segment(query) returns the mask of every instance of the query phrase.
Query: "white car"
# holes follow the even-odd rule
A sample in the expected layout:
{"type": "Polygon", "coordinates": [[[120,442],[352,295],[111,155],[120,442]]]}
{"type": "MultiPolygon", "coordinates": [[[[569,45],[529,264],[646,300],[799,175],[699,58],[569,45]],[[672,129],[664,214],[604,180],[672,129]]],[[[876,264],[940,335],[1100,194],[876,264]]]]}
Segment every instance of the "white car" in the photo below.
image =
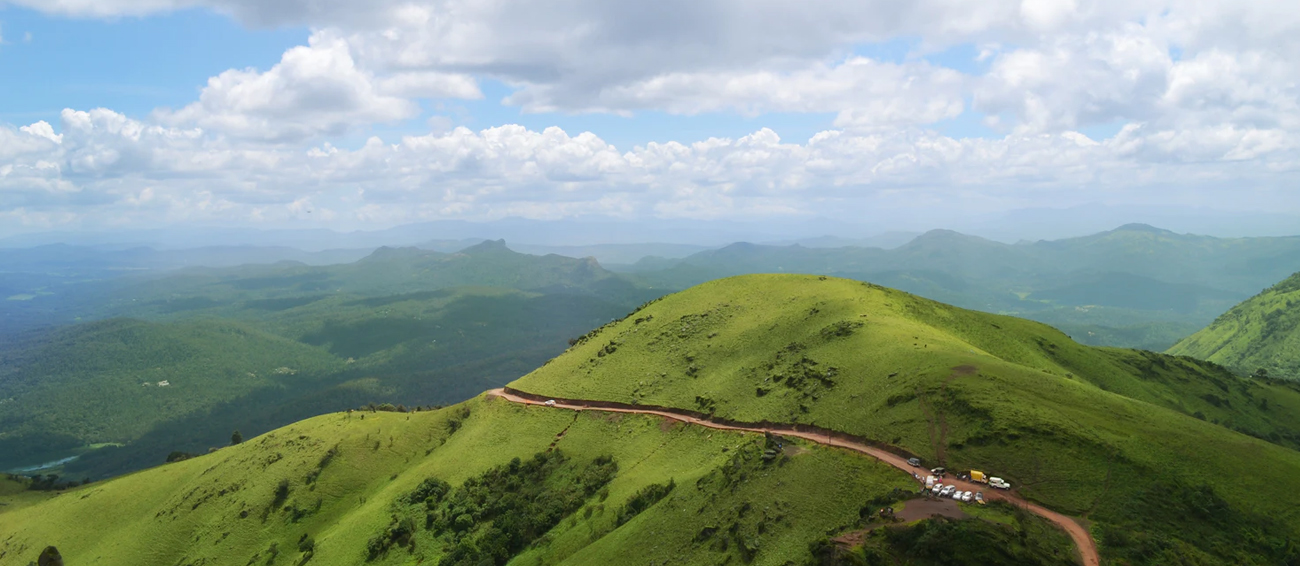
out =
{"type": "Polygon", "coordinates": [[[935,483],[931,489],[932,493],[937,494],[943,490],[945,486],[940,483],[935,483]]]}
{"type": "Polygon", "coordinates": [[[956,490],[951,496],[954,500],[956,500],[960,501],[965,492],[960,490],[956,490]]]}
{"type": "Polygon", "coordinates": [[[1008,490],[1012,487],[1009,483],[1002,479],[997,477],[992,477],[994,478],[990,478],[989,485],[995,488],[1004,490],[1008,490]]]}
{"type": "Polygon", "coordinates": [[[962,501],[968,503],[972,501],[973,499],[973,495],[971,491],[966,491],[963,495],[962,497],[962,501]]]}
{"type": "Polygon", "coordinates": [[[552,399],[544,402],[544,406],[552,407],[556,406],[556,401],[552,399]]]}
{"type": "Polygon", "coordinates": [[[941,496],[945,497],[949,497],[956,490],[956,486],[952,485],[947,485],[949,486],[944,487],[940,494],[941,496]]]}

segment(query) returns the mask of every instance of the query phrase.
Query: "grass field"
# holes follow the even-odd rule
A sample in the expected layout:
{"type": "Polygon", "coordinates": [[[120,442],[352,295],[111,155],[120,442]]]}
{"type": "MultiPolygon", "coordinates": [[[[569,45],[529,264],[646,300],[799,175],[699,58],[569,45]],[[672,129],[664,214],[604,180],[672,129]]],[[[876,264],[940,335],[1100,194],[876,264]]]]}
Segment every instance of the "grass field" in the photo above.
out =
{"type": "Polygon", "coordinates": [[[1295,390],[1255,380],[1241,379],[1214,365],[1156,354],[1080,346],[1058,331],[1037,323],[963,310],[860,282],[812,276],[765,275],[716,280],[648,305],[624,319],[592,333],[564,355],[511,385],[524,391],[567,398],[617,401],[692,409],[742,421],[806,422],[893,444],[950,469],[986,469],[1008,478],[1024,495],[1057,510],[1089,519],[1105,557],[1142,564],[1157,556],[1189,563],[1274,564],[1300,532],[1300,510],[1273,494],[1300,489],[1300,454],[1293,450],[1299,406],[1295,390]],[[1210,523],[1196,513],[1203,505],[1222,511],[1210,523]],[[1272,442],[1234,431],[1231,427],[1277,438],[1272,442]]]}
{"type": "MultiPolygon", "coordinates": [[[[811,543],[860,523],[863,508],[897,488],[912,489],[912,479],[868,458],[810,444],[773,463],[761,461],[763,437],[689,427],[653,418],[527,408],[498,400],[479,399],[439,411],[415,413],[335,413],[313,418],[211,454],[60,493],[45,503],[0,513],[0,564],[25,564],[47,545],[57,546],[70,564],[88,563],[133,565],[302,563],[299,541],[312,540],[310,564],[357,564],[367,562],[374,544],[409,516],[418,518],[408,539],[396,542],[369,562],[377,564],[442,563],[447,548],[501,525],[471,518],[466,531],[438,536],[424,525],[425,506],[410,504],[411,494],[429,477],[449,483],[449,500],[490,469],[507,469],[515,457],[526,461],[554,446],[576,471],[604,455],[618,468],[610,480],[543,533],[538,533],[511,564],[645,564],[649,563],[712,564],[745,560],[754,564],[805,563],[811,543]],[[676,485],[666,496],[629,518],[627,502],[651,485],[676,485]]],[[[549,482],[564,481],[563,468],[549,482]]]]}

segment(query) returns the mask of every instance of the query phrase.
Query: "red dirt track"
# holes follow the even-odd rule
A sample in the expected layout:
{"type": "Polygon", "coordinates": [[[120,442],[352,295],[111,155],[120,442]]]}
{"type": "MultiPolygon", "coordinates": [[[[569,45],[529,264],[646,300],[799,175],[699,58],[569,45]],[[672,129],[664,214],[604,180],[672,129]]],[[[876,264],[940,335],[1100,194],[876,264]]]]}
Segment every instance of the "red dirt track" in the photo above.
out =
{"type": "MultiPolygon", "coordinates": [[[[796,437],[822,444],[846,449],[873,457],[909,474],[927,472],[907,464],[905,457],[882,448],[848,438],[837,438],[835,433],[801,430],[795,425],[776,425],[723,422],[689,411],[660,407],[641,407],[602,401],[585,401],[554,398],[556,408],[580,411],[588,410],[605,412],[655,415],[691,424],[714,429],[777,434],[796,437]]],[[[1084,566],[1100,566],[1100,560],[1095,544],[1087,530],[1073,519],[1022,499],[1009,493],[986,489],[986,485],[944,477],[944,485],[956,485],[963,491],[985,491],[985,499],[1007,501],[1042,517],[1063,529],[1073,540],[1080,554],[1084,566]]],[[[513,390],[493,389],[487,395],[520,404],[546,406],[544,397],[513,390]]]]}

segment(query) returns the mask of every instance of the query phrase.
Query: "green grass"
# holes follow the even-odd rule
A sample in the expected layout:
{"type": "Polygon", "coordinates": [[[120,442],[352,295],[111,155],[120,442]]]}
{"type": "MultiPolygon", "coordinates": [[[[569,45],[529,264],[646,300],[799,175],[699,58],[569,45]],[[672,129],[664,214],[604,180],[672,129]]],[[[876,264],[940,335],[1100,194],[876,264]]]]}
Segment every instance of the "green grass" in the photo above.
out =
{"type": "Polygon", "coordinates": [[[1254,297],[1234,307],[1207,327],[1174,345],[1168,352],[1209,360],[1230,367],[1242,373],[1255,373],[1262,369],[1271,377],[1285,379],[1300,380],[1300,272],[1254,297]]]}
{"type": "Polygon", "coordinates": [[[30,481],[23,478],[12,478],[5,475],[0,475],[0,515],[11,512],[45,501],[54,496],[52,492],[34,491],[29,490],[30,481]]]}
{"type": "MultiPolygon", "coordinates": [[[[623,320],[600,329],[560,357],[511,385],[525,391],[564,398],[597,399],[702,410],[735,420],[810,423],[895,445],[953,469],[982,469],[1006,477],[1027,496],[1059,511],[1181,542],[1186,560],[1265,563],[1276,558],[1266,546],[1190,534],[1193,519],[1174,510],[1139,512],[1144,487],[1158,481],[1180,490],[1208,489],[1209,497],[1239,513],[1227,533],[1266,531],[1268,541],[1300,535],[1300,509],[1275,495],[1300,489],[1300,454],[1293,450],[1299,417],[1296,391],[1256,380],[1240,379],[1218,366],[1157,354],[1085,347],[1047,326],[1023,320],[968,311],[855,281],[794,275],[762,275],[714,281],[651,304],[623,320]],[[1277,439],[1270,442],[1235,432],[1230,426],[1277,439]]],[[[1106,556],[1125,557],[1122,547],[1102,545],[1106,556]]]]}
{"type": "MultiPolygon", "coordinates": [[[[801,454],[766,464],[760,459],[763,437],[673,424],[651,417],[568,412],[479,398],[457,407],[422,413],[335,413],[313,418],[210,454],[60,493],[49,501],[0,514],[0,564],[25,564],[47,545],[56,545],[70,564],[136,565],[300,563],[298,543],[306,534],[315,542],[310,563],[349,565],[366,562],[370,540],[385,533],[403,513],[424,513],[410,504],[410,494],[430,477],[448,483],[455,495],[468,481],[518,458],[526,461],[554,444],[566,456],[568,469],[580,470],[598,458],[609,457],[618,468],[611,479],[522,552],[511,564],[623,564],[665,559],[682,564],[738,563],[747,555],[754,564],[803,563],[812,541],[857,524],[863,505],[897,488],[911,488],[911,479],[881,463],[850,453],[809,444],[801,454]],[[649,485],[676,483],[669,494],[619,526],[618,511],[649,485]]],[[[417,523],[411,546],[395,545],[371,564],[437,563],[457,539],[417,523]]],[[[566,482],[562,469],[547,482],[566,482]]],[[[488,529],[488,522],[477,521],[473,529],[488,529]]]]}

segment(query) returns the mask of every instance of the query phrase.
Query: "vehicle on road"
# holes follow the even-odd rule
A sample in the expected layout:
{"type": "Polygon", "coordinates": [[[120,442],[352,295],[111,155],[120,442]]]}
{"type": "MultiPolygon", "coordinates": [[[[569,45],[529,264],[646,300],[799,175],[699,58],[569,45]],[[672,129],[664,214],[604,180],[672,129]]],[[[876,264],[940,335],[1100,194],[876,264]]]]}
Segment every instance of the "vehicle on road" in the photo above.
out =
{"type": "Polygon", "coordinates": [[[942,477],[946,473],[946,469],[942,467],[938,467],[931,469],[931,473],[937,476],[942,477]]]}
{"type": "Polygon", "coordinates": [[[940,496],[945,497],[950,497],[952,493],[956,490],[956,486],[952,485],[949,485],[944,487],[940,493],[940,496]]]}
{"type": "Polygon", "coordinates": [[[934,486],[938,479],[935,476],[931,475],[926,477],[925,481],[925,485],[927,489],[934,486]]]}
{"type": "Polygon", "coordinates": [[[1011,488],[1011,484],[1010,484],[1001,478],[995,477],[991,477],[989,480],[989,485],[995,488],[1004,490],[1008,490],[1011,488]]]}
{"type": "Polygon", "coordinates": [[[934,494],[939,494],[945,487],[942,483],[935,483],[931,488],[931,492],[934,494]]]}
{"type": "Polygon", "coordinates": [[[549,407],[553,407],[556,406],[556,401],[552,399],[544,402],[544,406],[545,405],[549,407]]]}
{"type": "Polygon", "coordinates": [[[966,491],[963,495],[962,497],[962,501],[968,503],[972,501],[973,499],[973,495],[971,491],[966,491]]]}
{"type": "Polygon", "coordinates": [[[908,459],[907,462],[910,465],[914,467],[920,467],[922,461],[918,458],[914,457],[908,459]]]}
{"type": "Polygon", "coordinates": [[[971,470],[969,474],[971,481],[987,484],[989,480],[987,475],[984,472],[976,470],[971,470]]]}

